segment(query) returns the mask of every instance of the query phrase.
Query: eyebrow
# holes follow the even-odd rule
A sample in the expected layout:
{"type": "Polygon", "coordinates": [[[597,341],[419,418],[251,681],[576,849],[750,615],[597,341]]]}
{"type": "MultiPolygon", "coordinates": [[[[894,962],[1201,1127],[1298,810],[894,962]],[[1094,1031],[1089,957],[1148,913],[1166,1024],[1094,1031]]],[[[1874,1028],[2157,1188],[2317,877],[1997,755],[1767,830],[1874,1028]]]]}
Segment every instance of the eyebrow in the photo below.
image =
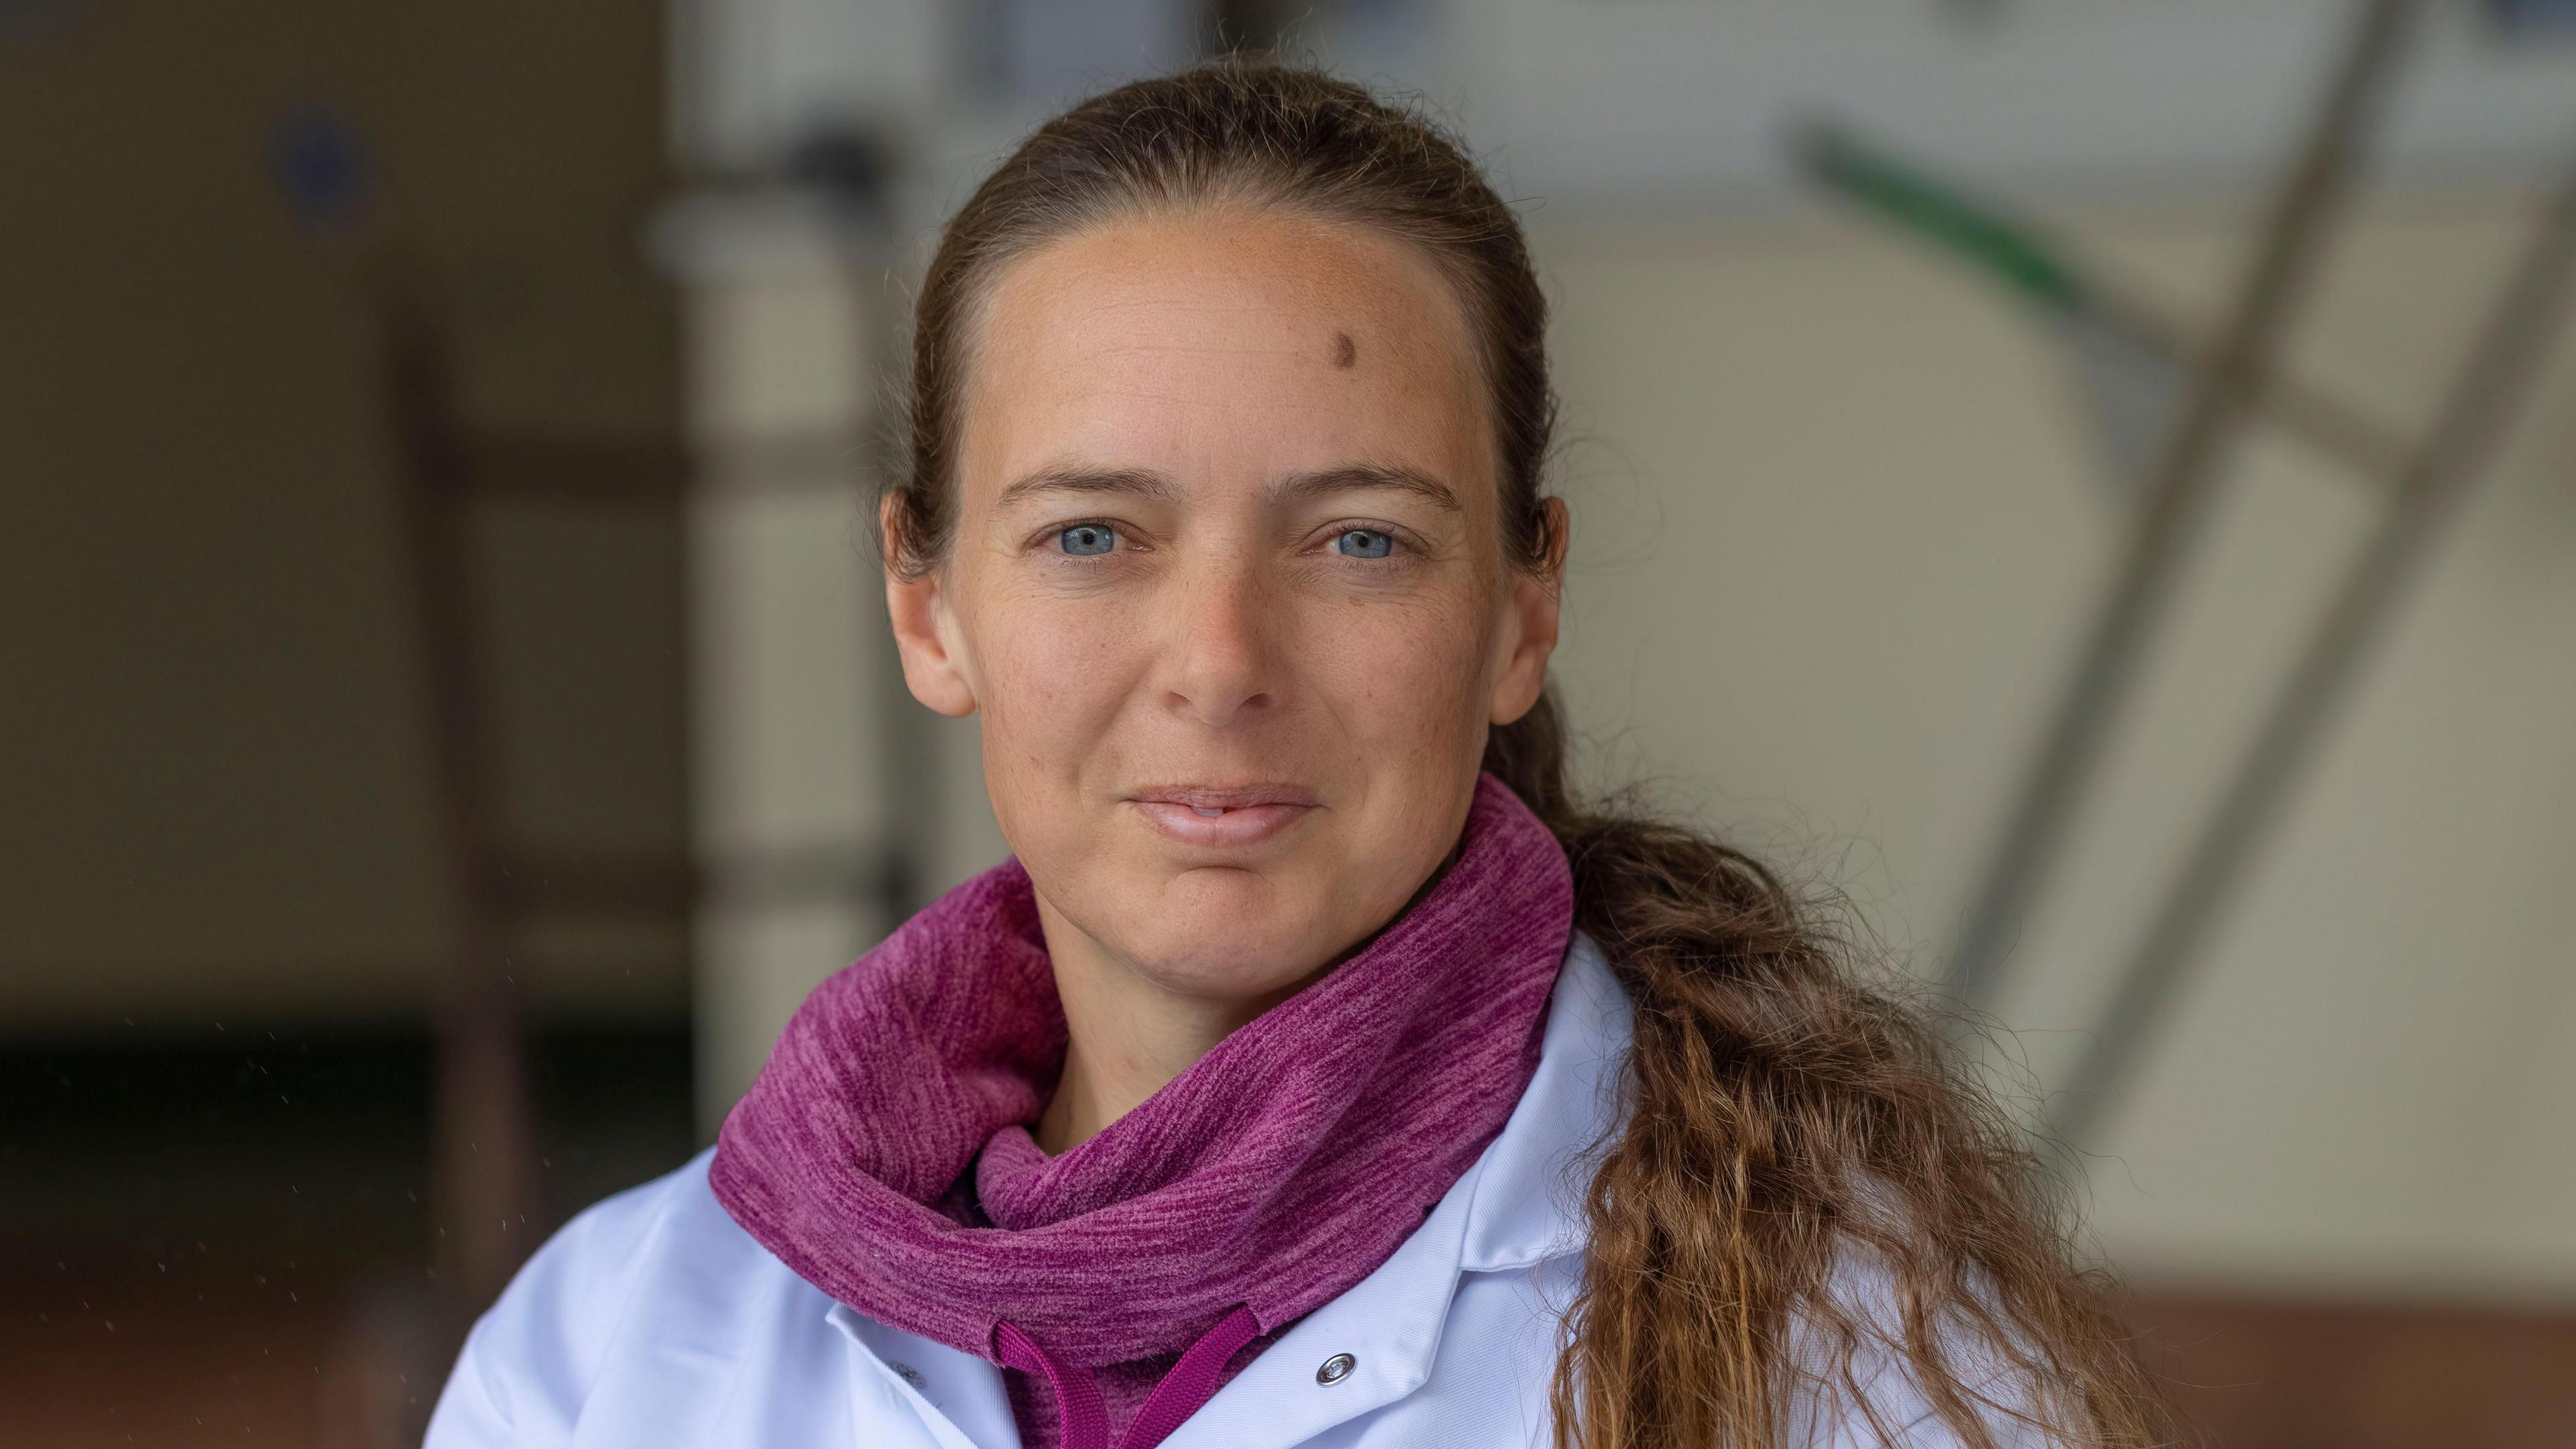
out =
{"type": "MultiPolygon", "coordinates": [[[[1311,499],[1349,492],[1388,489],[1411,493],[1450,513],[1464,511],[1455,490],[1431,474],[1407,466],[1355,463],[1288,475],[1275,482],[1269,490],[1274,499],[1284,501],[1311,499]]],[[[1056,493],[1084,495],[1125,494],[1168,503],[1179,493],[1171,477],[1156,470],[1140,468],[1102,468],[1067,464],[1041,468],[1004,487],[996,504],[1005,509],[1029,498],[1056,493]]]]}
{"type": "Polygon", "coordinates": [[[1004,487],[996,504],[1005,509],[1027,498],[1052,493],[1091,494],[1126,494],[1169,502],[1178,492],[1169,476],[1148,468],[1097,468],[1074,465],[1059,465],[1042,468],[1004,487]]]}
{"type": "Polygon", "coordinates": [[[1310,499],[1344,492],[1389,489],[1415,494],[1447,512],[1463,512],[1457,492],[1430,473],[1399,465],[1350,464],[1288,476],[1273,485],[1272,494],[1279,499],[1310,499]]]}

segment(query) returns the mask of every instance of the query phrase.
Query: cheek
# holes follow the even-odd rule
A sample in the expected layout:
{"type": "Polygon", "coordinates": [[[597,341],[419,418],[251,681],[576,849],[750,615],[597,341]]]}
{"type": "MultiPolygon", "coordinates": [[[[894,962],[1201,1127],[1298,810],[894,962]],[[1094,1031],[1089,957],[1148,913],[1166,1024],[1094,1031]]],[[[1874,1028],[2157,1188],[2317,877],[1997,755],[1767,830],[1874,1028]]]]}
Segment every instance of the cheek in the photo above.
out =
{"type": "Polygon", "coordinates": [[[1097,604],[1040,595],[1001,598],[981,612],[970,634],[988,763],[1015,772],[1062,773],[1079,765],[1081,743],[1096,739],[1118,715],[1141,673],[1145,659],[1138,630],[1105,626],[1097,604]]]}
{"type": "Polygon", "coordinates": [[[1490,624],[1485,613],[1467,598],[1427,598],[1402,601],[1364,601],[1337,606],[1305,633],[1310,642],[1301,672],[1310,688],[1327,701],[1356,742],[1382,754],[1438,758],[1454,752],[1485,718],[1490,624]]]}

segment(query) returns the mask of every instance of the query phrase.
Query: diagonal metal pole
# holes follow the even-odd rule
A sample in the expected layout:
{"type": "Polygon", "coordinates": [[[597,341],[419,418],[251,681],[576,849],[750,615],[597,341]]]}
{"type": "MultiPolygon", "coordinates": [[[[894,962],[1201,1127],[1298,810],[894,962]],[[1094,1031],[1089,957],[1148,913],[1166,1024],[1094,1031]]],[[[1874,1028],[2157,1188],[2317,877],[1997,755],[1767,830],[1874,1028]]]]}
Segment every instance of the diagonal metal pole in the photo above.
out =
{"type": "MultiPolygon", "coordinates": [[[[2404,434],[2294,372],[2276,369],[2258,378],[2251,402],[2265,417],[2330,461],[2341,463],[2362,486],[2375,492],[2392,486],[2407,459],[2404,434]]],[[[2138,298],[2097,282],[2091,286],[2090,306],[2109,326],[2152,351],[2186,366],[2202,354],[2202,345],[2188,326],[2138,298]]]]}
{"type": "Polygon", "coordinates": [[[2169,1009],[2219,914],[2245,884],[2246,864],[2273,821],[2300,768],[2393,605],[2495,449],[2548,354],[2546,344],[2569,297],[2571,269],[2576,269],[2576,166],[2571,166],[2514,272],[2498,293],[2475,345],[2368,541],[2341,581],[2333,602],[2247,752],[2218,811],[2204,829],[2116,989],[2091,1046],[2052,1105],[2051,1124],[2060,1140],[2078,1144],[2112,1110],[2146,1043],[2169,1009]]]}
{"type": "Polygon", "coordinates": [[[1991,1002],[1998,968],[2016,938],[2027,906],[2040,890],[2063,835],[2212,494],[2228,445],[2252,409],[2252,398],[2272,369],[2279,335],[2307,290],[2328,231],[2346,196],[2363,143],[2421,12],[2421,0],[2361,0],[2349,39],[2291,174],[2280,193],[2224,336],[2193,386],[2140,503],[2120,570],[1986,873],[1947,973],[1948,989],[1974,1007],[1991,1002]]]}

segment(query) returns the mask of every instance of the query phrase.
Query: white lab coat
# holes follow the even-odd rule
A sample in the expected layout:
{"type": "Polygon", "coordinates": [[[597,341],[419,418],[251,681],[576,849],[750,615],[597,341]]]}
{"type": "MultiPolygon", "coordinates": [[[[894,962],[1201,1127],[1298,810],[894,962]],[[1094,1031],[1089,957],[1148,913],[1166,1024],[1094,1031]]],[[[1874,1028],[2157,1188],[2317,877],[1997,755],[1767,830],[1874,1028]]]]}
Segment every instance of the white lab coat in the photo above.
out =
{"type": "MultiPolygon", "coordinates": [[[[878,1323],[828,1298],[741,1230],[711,1196],[704,1153],[676,1171],[582,1212],[533,1257],[471,1333],[430,1424],[425,1449],[752,1449],[1020,1449],[1000,1370],[980,1358],[878,1323]]],[[[1164,1442],[1169,1449],[1422,1449],[1550,1444],[1548,1393],[1561,1313],[1576,1285],[1581,1261],[1580,1180],[1565,1169],[1607,1122],[1629,1029],[1627,1001],[1595,947],[1579,935],[1554,990],[1538,1071],[1503,1131],[1394,1255],[1353,1288],[1294,1323],[1164,1442]],[[1332,1383],[1318,1380],[1322,1364],[1347,1353],[1356,1365],[1332,1383]]],[[[1870,1404],[1905,1446],[1954,1445],[1899,1363],[1863,1370],[1870,1404]]],[[[1801,1404],[1790,1442],[1839,1449],[1878,1443],[1856,1405],[1801,1404]]],[[[1997,1444],[2038,1443],[1996,1421],[1997,1444]]]]}

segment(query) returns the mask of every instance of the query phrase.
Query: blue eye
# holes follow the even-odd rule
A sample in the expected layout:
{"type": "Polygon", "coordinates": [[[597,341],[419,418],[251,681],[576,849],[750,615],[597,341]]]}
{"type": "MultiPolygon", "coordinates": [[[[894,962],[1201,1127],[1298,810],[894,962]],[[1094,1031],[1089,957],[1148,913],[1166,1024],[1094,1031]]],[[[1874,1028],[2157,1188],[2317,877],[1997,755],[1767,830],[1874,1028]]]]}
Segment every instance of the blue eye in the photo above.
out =
{"type": "Polygon", "coordinates": [[[1336,552],[1347,557],[1375,559],[1389,557],[1393,541],[1390,535],[1381,531],[1364,529],[1351,529],[1338,534],[1335,540],[1336,552]]]}
{"type": "Polygon", "coordinates": [[[1109,526],[1094,524],[1082,524],[1066,528],[1059,534],[1059,544],[1065,554],[1077,556],[1099,556],[1115,551],[1116,535],[1109,526]]]}

